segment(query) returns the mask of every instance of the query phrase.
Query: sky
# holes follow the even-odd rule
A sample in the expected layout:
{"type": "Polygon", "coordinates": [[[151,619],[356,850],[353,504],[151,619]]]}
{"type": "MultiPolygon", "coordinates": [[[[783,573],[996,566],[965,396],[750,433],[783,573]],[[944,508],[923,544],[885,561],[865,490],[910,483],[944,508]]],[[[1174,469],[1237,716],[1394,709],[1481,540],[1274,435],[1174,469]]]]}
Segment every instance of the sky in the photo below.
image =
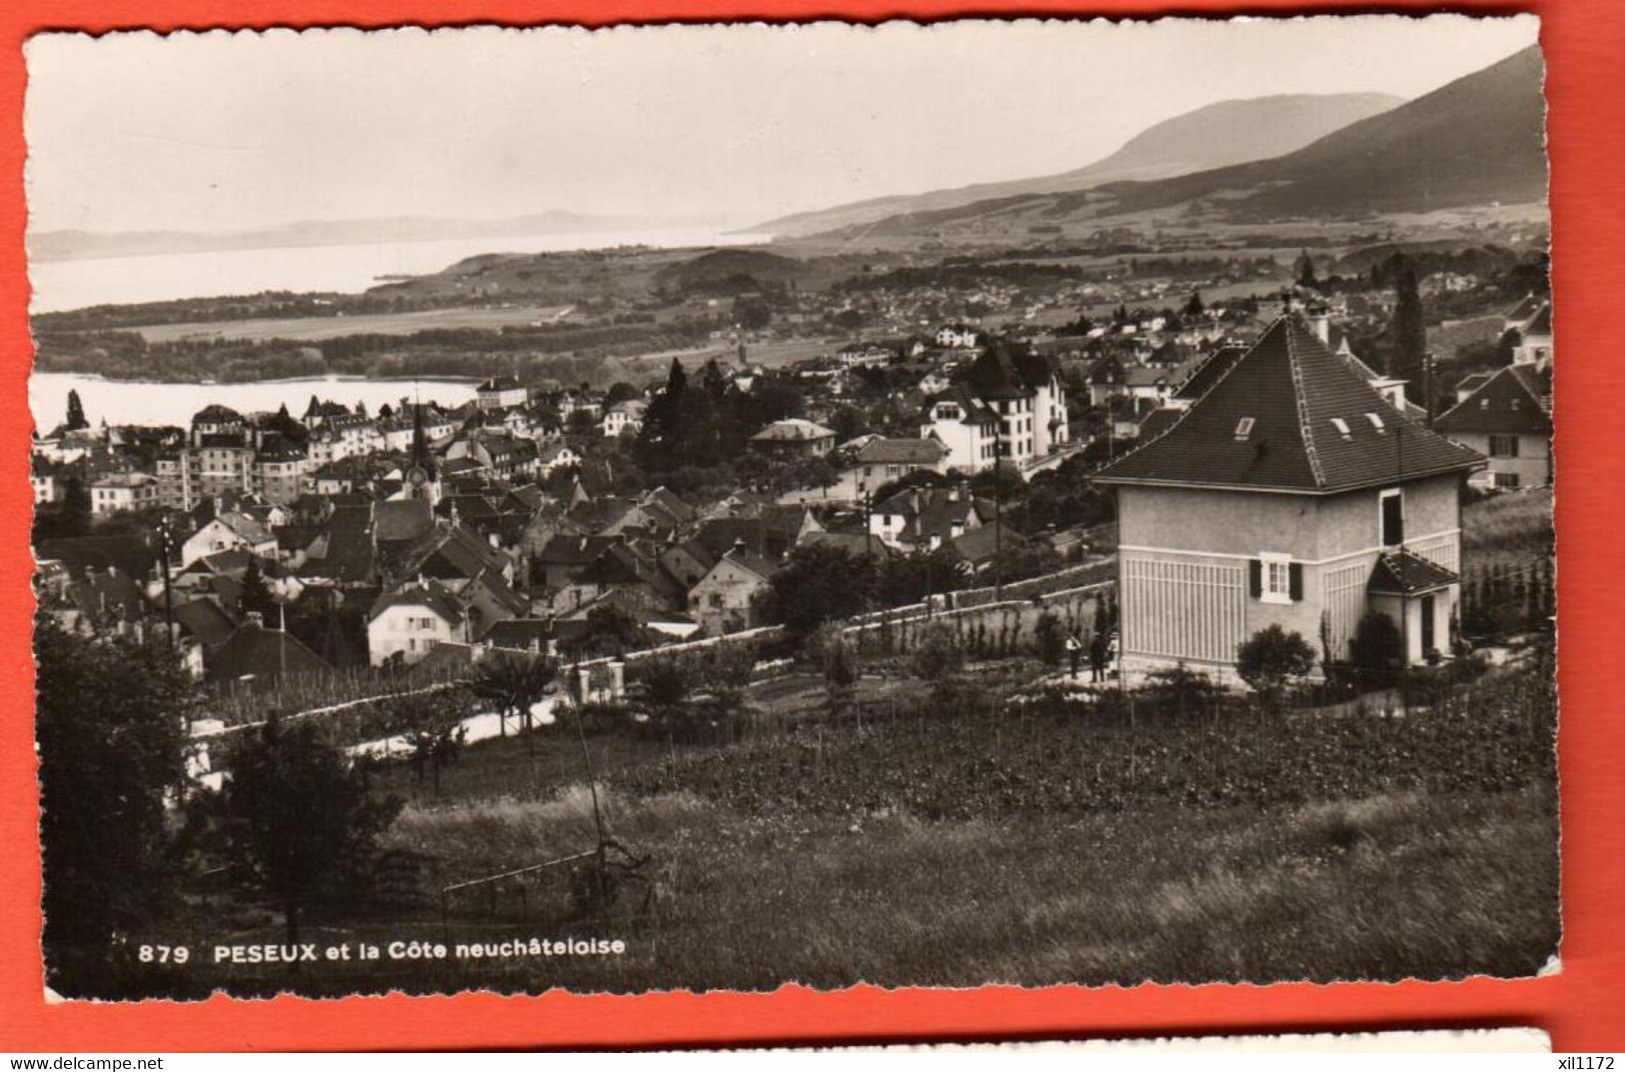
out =
{"type": "Polygon", "coordinates": [[[776,27],[740,26],[511,30],[288,31],[36,36],[27,43],[30,231],[246,230],[298,221],[399,216],[494,218],[557,210],[594,214],[716,218],[733,226],[865,198],[1061,172],[1102,158],[1149,125],[1215,101],[1283,93],[1386,92],[1411,99],[1534,43],[1537,19],[1371,16],[1136,23],[1038,21],[776,27]]]}

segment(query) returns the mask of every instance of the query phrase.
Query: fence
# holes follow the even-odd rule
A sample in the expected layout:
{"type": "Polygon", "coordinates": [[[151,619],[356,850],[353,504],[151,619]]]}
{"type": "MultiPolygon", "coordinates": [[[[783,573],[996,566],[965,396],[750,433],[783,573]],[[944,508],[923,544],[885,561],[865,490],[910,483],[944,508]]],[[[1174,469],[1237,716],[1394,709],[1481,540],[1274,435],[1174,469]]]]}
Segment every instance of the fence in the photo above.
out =
{"type": "Polygon", "coordinates": [[[262,724],[271,711],[309,714],[353,704],[371,702],[404,692],[420,691],[429,686],[450,684],[459,677],[455,671],[448,669],[435,673],[418,672],[409,677],[400,673],[371,667],[356,667],[315,673],[286,675],[261,682],[223,682],[204,692],[202,705],[208,716],[224,722],[230,727],[262,724]]]}

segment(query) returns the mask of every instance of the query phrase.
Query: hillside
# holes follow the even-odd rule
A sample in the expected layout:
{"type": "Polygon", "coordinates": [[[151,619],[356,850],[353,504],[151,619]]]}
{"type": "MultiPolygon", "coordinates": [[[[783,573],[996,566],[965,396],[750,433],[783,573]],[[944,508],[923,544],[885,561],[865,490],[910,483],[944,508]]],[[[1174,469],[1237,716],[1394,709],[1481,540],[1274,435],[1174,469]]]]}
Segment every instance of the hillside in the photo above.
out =
{"type": "Polygon", "coordinates": [[[782,286],[807,275],[807,266],[795,259],[755,249],[725,248],[710,251],[692,259],[663,268],[654,276],[657,288],[691,294],[731,294],[758,290],[771,286],[782,286]]]}
{"type": "Polygon", "coordinates": [[[1385,113],[1358,121],[1294,152],[1279,157],[1153,181],[1108,183],[1089,190],[1011,196],[929,213],[892,217],[865,229],[866,233],[900,235],[941,234],[1016,235],[1035,225],[1097,227],[1103,220],[1165,210],[1183,211],[1187,218],[1259,221],[1295,218],[1355,218],[1382,212],[1422,212],[1471,206],[1536,202],[1545,200],[1543,62],[1538,47],[1532,47],[1385,113]]]}
{"type": "Polygon", "coordinates": [[[1381,93],[1317,95],[1297,94],[1218,102],[1152,125],[1109,156],[1083,167],[1055,175],[873,199],[784,217],[758,225],[753,231],[787,237],[803,236],[839,228],[859,226],[903,214],[945,210],[995,198],[1083,190],[1109,182],[1158,179],[1281,155],[1304,147],[1327,133],[1396,107],[1402,99],[1381,93]]]}

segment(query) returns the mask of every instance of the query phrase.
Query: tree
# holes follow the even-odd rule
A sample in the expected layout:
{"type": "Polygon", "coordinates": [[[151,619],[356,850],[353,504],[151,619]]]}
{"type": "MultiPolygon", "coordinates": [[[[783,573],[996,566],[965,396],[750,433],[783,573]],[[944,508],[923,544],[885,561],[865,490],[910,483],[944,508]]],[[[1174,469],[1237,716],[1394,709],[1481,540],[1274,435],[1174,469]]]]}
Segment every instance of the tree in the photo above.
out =
{"type": "Polygon", "coordinates": [[[60,520],[55,536],[80,536],[88,534],[92,530],[93,518],[91,498],[83,477],[75,472],[64,479],[64,495],[60,520]]]}
{"type": "Polygon", "coordinates": [[[269,625],[277,611],[278,604],[264,576],[257,559],[251,557],[248,565],[241,579],[241,593],[238,600],[238,610],[244,614],[258,614],[262,623],[269,625]]]}
{"type": "Polygon", "coordinates": [[[769,582],[770,587],[760,596],[759,610],[768,621],[783,625],[794,633],[809,634],[825,622],[851,616],[862,611],[875,583],[874,559],[829,544],[815,543],[798,546],[769,582]]]}
{"type": "Polygon", "coordinates": [[[565,641],[562,645],[567,654],[574,658],[608,655],[623,655],[627,651],[649,646],[647,630],[627,611],[616,603],[610,603],[592,608],[586,616],[587,631],[565,641]]]}
{"type": "Polygon", "coordinates": [[[467,731],[463,723],[465,708],[460,690],[439,690],[432,692],[403,693],[391,701],[391,726],[394,733],[405,737],[413,752],[413,762],[417,780],[422,781],[426,767],[431,768],[435,795],[440,793],[442,768],[454,759],[467,740],[467,731]]]}
{"type": "Polygon", "coordinates": [[[1060,665],[1066,653],[1067,632],[1060,618],[1051,610],[1045,610],[1036,621],[1034,628],[1034,639],[1039,657],[1046,666],[1055,667],[1060,665]]]}
{"type": "Polygon", "coordinates": [[[963,665],[963,651],[952,628],[939,622],[928,625],[923,629],[912,658],[912,669],[917,676],[927,681],[940,682],[958,673],[963,665]]]}
{"type": "Polygon", "coordinates": [[[1301,251],[1294,264],[1294,274],[1297,285],[1309,289],[1319,289],[1319,282],[1316,275],[1313,261],[1306,249],[1301,251]]]}
{"type": "Polygon", "coordinates": [[[587,439],[596,435],[599,430],[599,422],[592,412],[586,409],[577,409],[572,411],[566,422],[566,435],[575,439],[587,439]]]}
{"type": "Polygon", "coordinates": [[[1299,633],[1286,631],[1277,623],[1258,631],[1237,650],[1237,674],[1262,697],[1267,705],[1273,707],[1288,686],[1300,682],[1314,670],[1315,652],[1299,633]]]}
{"type": "Polygon", "coordinates": [[[65,428],[69,431],[75,431],[90,427],[84,411],[81,400],[76,390],[70,390],[67,397],[65,428]]]}
{"type": "Polygon", "coordinates": [[[838,627],[828,625],[821,628],[808,639],[807,650],[821,672],[831,714],[840,715],[853,705],[860,672],[856,654],[850,642],[838,627]]]}
{"type": "Polygon", "coordinates": [[[1198,318],[1205,316],[1205,307],[1199,291],[1193,291],[1190,297],[1183,307],[1183,312],[1187,317],[1198,318]]]}
{"type": "Polygon", "coordinates": [[[608,389],[604,399],[605,406],[611,406],[622,402],[636,399],[640,397],[640,393],[637,388],[623,380],[614,382],[608,389]]]}
{"type": "Polygon", "coordinates": [[[1364,670],[1388,671],[1395,668],[1403,656],[1403,639],[1398,628],[1390,617],[1374,609],[1364,614],[1357,624],[1355,633],[1350,643],[1350,659],[1357,668],[1364,670]]]}
{"type": "MultiPolygon", "coordinates": [[[[479,663],[471,687],[476,696],[498,705],[500,731],[505,737],[508,717],[516,716],[527,733],[534,728],[533,708],[545,698],[546,691],[557,675],[558,663],[546,655],[501,651],[494,651],[479,663]]],[[[534,739],[528,741],[529,751],[534,752],[534,739]]]]}
{"type": "Polygon", "coordinates": [[[648,702],[668,721],[680,708],[689,695],[692,683],[688,669],[675,658],[657,657],[641,660],[637,665],[637,679],[642,685],[648,702]]]}
{"type": "Polygon", "coordinates": [[[43,861],[43,908],[47,971],[55,975],[65,967],[57,957],[68,947],[83,948],[99,972],[106,964],[106,945],[113,936],[149,923],[162,908],[176,871],[166,854],[172,842],[165,814],[165,795],[184,781],[185,726],[196,699],[192,681],[163,648],[144,649],[118,641],[82,638],[62,630],[49,615],[36,617],[36,732],[41,800],[40,836],[43,861]]]}
{"type": "Polygon", "coordinates": [[[257,737],[235,756],[219,802],[227,843],[260,884],[283,909],[287,944],[297,944],[300,914],[314,903],[345,893],[373,859],[378,838],[400,811],[399,799],[373,797],[367,768],[354,764],[307,718],[289,727],[275,714],[257,737]]]}
{"type": "Polygon", "coordinates": [[[1389,330],[1391,346],[1388,374],[1392,377],[1407,380],[1406,394],[1413,402],[1420,399],[1423,386],[1423,365],[1427,344],[1426,331],[1417,275],[1407,261],[1402,265],[1395,278],[1396,303],[1389,330]]]}

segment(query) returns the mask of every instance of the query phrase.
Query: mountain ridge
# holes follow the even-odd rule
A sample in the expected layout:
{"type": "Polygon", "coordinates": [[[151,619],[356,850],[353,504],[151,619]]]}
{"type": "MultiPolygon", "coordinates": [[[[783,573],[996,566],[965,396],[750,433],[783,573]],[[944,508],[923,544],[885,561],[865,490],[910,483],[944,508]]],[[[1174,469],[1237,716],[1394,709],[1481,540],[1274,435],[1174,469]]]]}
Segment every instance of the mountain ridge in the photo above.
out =
{"type": "Polygon", "coordinates": [[[913,194],[888,195],[779,217],[750,228],[745,232],[797,237],[877,221],[903,213],[936,211],[1008,196],[1081,190],[1116,181],[1156,179],[1279,155],[1307,145],[1326,133],[1401,105],[1404,98],[1380,93],[1282,94],[1217,101],[1150,125],[1107,156],[1084,166],[1047,176],[980,183],[913,194]]]}
{"type": "MultiPolygon", "coordinates": [[[[1547,180],[1544,140],[1543,57],[1535,45],[1404,104],[1336,130],[1293,152],[1276,157],[1155,180],[1106,183],[1086,190],[1014,195],[931,212],[895,216],[864,226],[863,234],[888,236],[1011,233],[1023,228],[1096,227],[1137,214],[1182,208],[1190,220],[1207,215],[1246,221],[1298,218],[1357,218],[1381,212],[1420,212],[1495,204],[1543,202],[1547,180]]],[[[856,229],[850,228],[818,236],[852,238],[856,229]]]]}

